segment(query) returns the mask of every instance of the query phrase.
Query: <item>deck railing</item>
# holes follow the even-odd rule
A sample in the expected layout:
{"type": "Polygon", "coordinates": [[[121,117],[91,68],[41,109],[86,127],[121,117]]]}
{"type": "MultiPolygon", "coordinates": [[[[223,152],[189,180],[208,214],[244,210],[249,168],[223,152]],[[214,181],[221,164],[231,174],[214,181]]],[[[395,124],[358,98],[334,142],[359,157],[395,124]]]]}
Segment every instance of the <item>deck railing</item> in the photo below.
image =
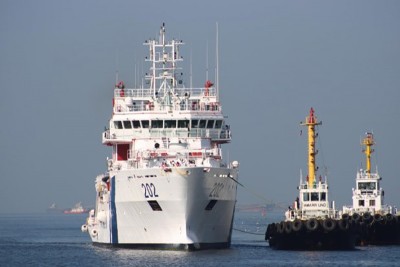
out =
{"type": "Polygon", "coordinates": [[[112,134],[109,129],[103,133],[103,142],[120,140],[123,141],[129,141],[133,138],[152,138],[173,137],[177,137],[184,138],[182,137],[195,138],[209,138],[216,141],[218,140],[228,142],[231,140],[231,134],[230,130],[226,129],[189,129],[191,130],[177,128],[179,129],[129,129],[115,130],[112,134]]]}
{"type": "Polygon", "coordinates": [[[207,90],[204,88],[184,88],[180,89],[175,89],[174,96],[178,97],[180,104],[173,101],[169,104],[159,104],[157,99],[161,99],[165,96],[157,93],[156,99],[153,89],[114,89],[114,113],[138,112],[157,111],[162,111],[162,112],[174,110],[181,111],[193,111],[210,112],[221,111],[221,105],[215,101],[217,101],[215,88],[210,88],[207,90]]]}
{"type": "MultiPolygon", "coordinates": [[[[175,95],[182,98],[185,97],[194,97],[196,98],[204,96],[214,97],[218,94],[216,94],[216,88],[212,87],[207,89],[205,88],[176,88],[174,89],[175,93],[175,95]]],[[[114,98],[123,97],[146,98],[154,96],[154,90],[152,89],[138,88],[140,89],[121,89],[118,88],[114,89],[114,98]]],[[[159,95],[159,97],[163,97],[163,95],[159,95]]]]}

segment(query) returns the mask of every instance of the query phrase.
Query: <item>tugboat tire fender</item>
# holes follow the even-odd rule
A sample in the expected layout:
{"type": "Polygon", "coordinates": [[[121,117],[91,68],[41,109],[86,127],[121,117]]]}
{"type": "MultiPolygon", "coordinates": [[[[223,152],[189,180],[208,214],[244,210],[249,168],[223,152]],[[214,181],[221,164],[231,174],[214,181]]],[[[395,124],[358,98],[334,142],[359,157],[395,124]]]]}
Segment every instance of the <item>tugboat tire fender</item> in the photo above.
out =
{"type": "Polygon", "coordinates": [[[286,223],[285,221],[284,228],[285,232],[288,234],[290,234],[292,231],[292,222],[288,221],[286,223]]]}
{"type": "Polygon", "coordinates": [[[276,233],[276,224],[274,223],[270,224],[269,224],[266,231],[265,240],[267,240],[271,237],[276,233]]]}
{"type": "Polygon", "coordinates": [[[352,216],[353,221],[357,223],[358,223],[361,217],[358,213],[354,213],[352,216]]]}
{"type": "Polygon", "coordinates": [[[370,213],[368,212],[367,212],[363,214],[362,217],[362,221],[366,223],[370,223],[372,221],[372,217],[370,213]]]}
{"type": "Polygon", "coordinates": [[[306,221],[306,226],[308,230],[313,231],[317,230],[318,228],[318,221],[315,219],[313,218],[306,221]]]}
{"type": "Polygon", "coordinates": [[[342,213],[342,219],[347,220],[351,217],[350,216],[348,213],[344,213],[343,215],[342,213]]]}
{"type": "Polygon", "coordinates": [[[335,229],[336,225],[336,221],[331,219],[332,218],[328,218],[322,221],[324,222],[322,224],[324,229],[328,231],[331,231],[335,229]]]}
{"type": "Polygon", "coordinates": [[[374,222],[379,222],[383,220],[382,216],[380,215],[382,214],[377,213],[375,214],[374,214],[373,218],[374,222]]]}
{"type": "Polygon", "coordinates": [[[338,225],[341,230],[346,231],[350,228],[350,224],[349,221],[341,219],[341,220],[338,221],[338,225]]]}
{"type": "Polygon", "coordinates": [[[298,232],[302,230],[303,226],[303,222],[301,220],[297,219],[295,219],[292,224],[292,227],[293,231],[298,232]]]}
{"type": "Polygon", "coordinates": [[[280,234],[284,232],[284,223],[283,221],[281,222],[276,224],[277,233],[281,233],[280,234]]]}
{"type": "Polygon", "coordinates": [[[265,240],[268,240],[271,236],[271,228],[273,227],[272,224],[269,224],[267,227],[267,229],[265,235],[265,240]]]}
{"type": "Polygon", "coordinates": [[[390,213],[389,213],[385,215],[385,220],[389,223],[393,222],[395,217],[390,213]]]}

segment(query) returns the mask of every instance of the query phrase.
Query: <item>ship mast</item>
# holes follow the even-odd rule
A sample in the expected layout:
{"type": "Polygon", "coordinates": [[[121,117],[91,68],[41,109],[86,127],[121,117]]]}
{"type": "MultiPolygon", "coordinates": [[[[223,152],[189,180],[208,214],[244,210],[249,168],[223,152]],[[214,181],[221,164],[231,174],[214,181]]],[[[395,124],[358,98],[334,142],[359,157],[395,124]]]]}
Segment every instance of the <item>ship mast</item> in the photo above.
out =
{"type": "Polygon", "coordinates": [[[300,125],[304,126],[308,126],[308,185],[311,189],[313,185],[315,180],[316,165],[315,160],[315,155],[317,154],[315,148],[316,139],[315,128],[316,125],[320,125],[323,123],[317,121],[317,117],[314,115],[314,111],[312,107],[310,110],[309,116],[306,117],[306,121],[300,125]]]}
{"type": "Polygon", "coordinates": [[[183,42],[175,39],[167,43],[166,36],[165,24],[164,22],[160,30],[158,41],[154,39],[147,40],[144,44],[149,46],[149,57],[146,57],[145,61],[152,63],[150,69],[151,75],[146,74],[146,78],[150,83],[150,88],[153,92],[153,98],[161,97],[164,98],[164,105],[170,106],[171,102],[170,96],[173,95],[177,86],[177,71],[181,69],[181,68],[177,66],[177,62],[184,60],[179,54],[179,46],[184,44],[183,42]]]}
{"type": "Polygon", "coordinates": [[[363,150],[366,156],[366,173],[370,174],[371,172],[371,155],[374,151],[371,147],[375,144],[372,133],[366,133],[366,137],[363,139],[362,144],[363,145],[365,145],[365,150],[363,150]]]}

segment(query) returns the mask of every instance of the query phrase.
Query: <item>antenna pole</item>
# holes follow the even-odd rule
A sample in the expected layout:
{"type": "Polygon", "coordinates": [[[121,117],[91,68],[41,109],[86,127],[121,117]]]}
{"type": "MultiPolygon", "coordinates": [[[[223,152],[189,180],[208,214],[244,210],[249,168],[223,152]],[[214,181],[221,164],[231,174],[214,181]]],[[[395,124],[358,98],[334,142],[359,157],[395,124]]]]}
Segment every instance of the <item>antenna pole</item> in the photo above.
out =
{"type": "Polygon", "coordinates": [[[190,88],[193,88],[193,84],[192,69],[192,51],[191,49],[190,58],[190,88]]]}
{"type": "Polygon", "coordinates": [[[209,63],[208,61],[209,57],[208,46],[208,42],[207,40],[206,47],[206,81],[208,81],[209,77],[208,79],[209,74],[208,76],[209,63]]]}
{"type": "Polygon", "coordinates": [[[218,22],[216,22],[216,99],[218,103],[219,101],[219,39],[218,26],[218,22]]]}
{"type": "Polygon", "coordinates": [[[119,84],[118,83],[119,78],[118,73],[119,65],[118,50],[117,48],[116,53],[116,80],[115,85],[119,84]]]}

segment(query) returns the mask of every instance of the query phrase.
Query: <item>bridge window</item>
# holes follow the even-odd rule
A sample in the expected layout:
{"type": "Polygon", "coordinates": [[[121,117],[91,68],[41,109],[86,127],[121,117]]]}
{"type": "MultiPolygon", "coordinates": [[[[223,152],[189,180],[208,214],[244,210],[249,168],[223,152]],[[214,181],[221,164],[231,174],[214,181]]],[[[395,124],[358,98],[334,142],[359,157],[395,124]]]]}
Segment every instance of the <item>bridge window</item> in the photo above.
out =
{"type": "Polygon", "coordinates": [[[212,129],[214,126],[214,120],[208,120],[207,124],[207,128],[210,129],[212,129]]]}
{"type": "Polygon", "coordinates": [[[130,121],[123,121],[124,128],[127,129],[131,129],[132,128],[131,123],[130,121]]]}
{"type": "Polygon", "coordinates": [[[205,128],[206,126],[206,120],[200,120],[199,124],[199,128],[205,128]]]}
{"type": "Polygon", "coordinates": [[[327,200],[326,199],[326,193],[324,192],[322,192],[320,196],[320,200],[323,201],[327,200]]]}
{"type": "Polygon", "coordinates": [[[369,206],[372,207],[376,206],[375,205],[375,200],[370,200],[369,202],[369,206]]]}
{"type": "Polygon", "coordinates": [[[189,126],[189,120],[179,120],[178,123],[178,128],[188,128],[189,126]]]}
{"type": "Polygon", "coordinates": [[[132,121],[133,128],[138,129],[136,128],[140,128],[140,121],[134,121],[136,120],[132,121]]]}
{"type": "Polygon", "coordinates": [[[315,192],[312,192],[311,195],[311,201],[319,201],[319,194],[315,192]]]}
{"type": "Polygon", "coordinates": [[[152,120],[151,123],[151,127],[154,128],[163,128],[163,120],[152,120]]]}
{"type": "Polygon", "coordinates": [[[358,203],[360,207],[364,207],[365,203],[364,200],[359,200],[359,203],[358,203]]]}
{"type": "Polygon", "coordinates": [[[165,128],[176,128],[176,120],[165,120],[165,128]]]}
{"type": "Polygon", "coordinates": [[[199,120],[192,120],[191,124],[191,128],[198,128],[198,124],[199,120]]]}
{"type": "Polygon", "coordinates": [[[221,129],[222,125],[222,120],[216,120],[215,124],[215,128],[217,129],[221,129]]]}
{"type": "Polygon", "coordinates": [[[303,193],[303,201],[309,201],[309,193],[303,193]]]}
{"type": "Polygon", "coordinates": [[[358,189],[361,190],[375,190],[376,188],[376,183],[374,182],[359,182],[358,185],[358,189]]]}
{"type": "Polygon", "coordinates": [[[143,120],[141,121],[142,127],[143,128],[149,128],[149,120],[143,120]]]}
{"type": "Polygon", "coordinates": [[[120,121],[114,121],[114,125],[115,129],[123,129],[122,122],[120,121]]]}

